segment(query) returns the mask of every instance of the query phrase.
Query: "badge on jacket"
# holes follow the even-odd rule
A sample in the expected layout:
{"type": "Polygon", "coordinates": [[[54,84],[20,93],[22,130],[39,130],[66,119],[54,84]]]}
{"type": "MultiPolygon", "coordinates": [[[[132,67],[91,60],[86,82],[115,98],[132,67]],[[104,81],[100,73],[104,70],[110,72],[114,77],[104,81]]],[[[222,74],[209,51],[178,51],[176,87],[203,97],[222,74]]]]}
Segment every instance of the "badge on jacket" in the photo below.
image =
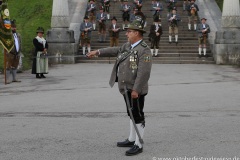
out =
{"type": "Polygon", "coordinates": [[[144,57],[144,62],[150,62],[151,60],[150,55],[149,54],[145,54],[144,57]]]}

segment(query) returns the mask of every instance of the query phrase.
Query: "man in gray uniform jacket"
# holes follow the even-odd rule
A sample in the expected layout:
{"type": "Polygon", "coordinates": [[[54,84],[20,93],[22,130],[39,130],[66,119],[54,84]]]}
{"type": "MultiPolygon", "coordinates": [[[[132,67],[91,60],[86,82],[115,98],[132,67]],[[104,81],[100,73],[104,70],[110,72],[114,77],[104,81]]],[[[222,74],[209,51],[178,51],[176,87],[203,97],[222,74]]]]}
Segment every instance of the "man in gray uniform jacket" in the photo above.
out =
{"type": "MultiPolygon", "coordinates": [[[[150,49],[147,45],[143,40],[143,33],[145,33],[144,26],[144,21],[138,19],[134,21],[127,27],[126,35],[129,41],[120,47],[113,47],[96,50],[91,52],[87,54],[89,58],[93,57],[95,55],[114,55],[118,57],[113,68],[111,76],[109,83],[112,88],[114,83],[118,82],[119,91],[123,96],[124,92],[124,87],[126,86],[128,90],[128,99],[130,99],[133,116],[138,130],[142,139],[145,125],[145,119],[143,110],[144,106],[144,99],[148,92],[148,82],[150,75],[152,64],[152,58],[150,49]]],[[[118,147],[132,147],[126,151],[126,155],[129,156],[138,154],[143,151],[143,147],[139,140],[139,139],[134,128],[133,122],[130,118],[130,132],[129,136],[125,141],[116,143],[118,147]]],[[[124,97],[125,101],[126,103],[126,97],[124,97]]]]}

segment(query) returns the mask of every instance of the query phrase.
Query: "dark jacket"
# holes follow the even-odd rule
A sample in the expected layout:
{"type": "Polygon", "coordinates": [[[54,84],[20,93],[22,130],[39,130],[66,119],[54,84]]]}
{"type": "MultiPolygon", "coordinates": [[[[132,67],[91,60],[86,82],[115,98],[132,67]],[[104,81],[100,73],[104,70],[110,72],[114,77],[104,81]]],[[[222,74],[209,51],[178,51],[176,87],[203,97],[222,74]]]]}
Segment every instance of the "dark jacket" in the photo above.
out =
{"type": "Polygon", "coordinates": [[[152,26],[151,24],[150,31],[150,32],[148,36],[152,41],[152,39],[155,40],[159,40],[161,35],[162,35],[162,28],[159,24],[159,27],[157,31],[156,33],[156,29],[156,25],[154,23],[152,26]],[[159,36],[156,35],[157,32],[158,34],[159,32],[159,36]]]}
{"type": "Polygon", "coordinates": [[[48,49],[48,44],[46,40],[45,48],[43,47],[43,44],[39,43],[37,39],[35,38],[34,37],[33,42],[35,49],[35,51],[33,55],[32,71],[32,74],[36,74],[36,60],[37,52],[41,51],[45,51],[43,50],[46,49],[44,48],[48,49]]]}

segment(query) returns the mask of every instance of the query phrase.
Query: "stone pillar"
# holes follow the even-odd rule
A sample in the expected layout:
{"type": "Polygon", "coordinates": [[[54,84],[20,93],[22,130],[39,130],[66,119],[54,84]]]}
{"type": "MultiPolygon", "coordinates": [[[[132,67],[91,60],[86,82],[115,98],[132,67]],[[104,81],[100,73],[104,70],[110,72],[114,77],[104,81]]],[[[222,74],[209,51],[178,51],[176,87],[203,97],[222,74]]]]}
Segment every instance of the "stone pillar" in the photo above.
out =
{"type": "Polygon", "coordinates": [[[75,57],[74,57],[77,52],[77,46],[75,43],[74,35],[74,31],[73,30],[69,30],[69,15],[68,0],[53,0],[53,5],[51,23],[51,30],[48,30],[47,35],[47,40],[49,44],[49,48],[48,51],[51,57],[52,56],[56,56],[56,58],[50,58],[49,61],[51,63],[75,63],[75,57]]]}
{"type": "Polygon", "coordinates": [[[215,45],[214,46],[213,50],[215,59],[217,64],[240,64],[240,11],[239,0],[224,0],[223,7],[222,17],[221,26],[221,30],[216,33],[215,45]]]}

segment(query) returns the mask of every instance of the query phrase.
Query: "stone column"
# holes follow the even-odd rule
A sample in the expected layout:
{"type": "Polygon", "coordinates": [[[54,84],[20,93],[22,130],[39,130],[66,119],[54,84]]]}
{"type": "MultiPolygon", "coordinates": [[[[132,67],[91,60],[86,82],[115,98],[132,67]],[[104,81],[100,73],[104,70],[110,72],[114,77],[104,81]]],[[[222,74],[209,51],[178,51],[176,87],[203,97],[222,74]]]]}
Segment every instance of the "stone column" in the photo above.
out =
{"type": "Polygon", "coordinates": [[[223,7],[221,26],[221,30],[216,33],[215,45],[213,50],[215,59],[217,64],[240,64],[240,11],[239,0],[224,0],[223,7]]]}
{"type": "Polygon", "coordinates": [[[69,28],[69,15],[68,0],[53,0],[53,7],[52,11],[51,26],[53,28],[69,28]]]}
{"type": "Polygon", "coordinates": [[[77,46],[75,43],[74,35],[74,31],[73,30],[69,30],[69,15],[68,0],[53,0],[53,5],[51,23],[51,27],[52,29],[47,31],[47,40],[49,44],[49,48],[48,51],[51,57],[52,56],[56,56],[56,58],[51,58],[49,59],[50,63],[60,63],[58,62],[65,63],[75,63],[75,58],[74,56],[77,52],[77,46]]]}

